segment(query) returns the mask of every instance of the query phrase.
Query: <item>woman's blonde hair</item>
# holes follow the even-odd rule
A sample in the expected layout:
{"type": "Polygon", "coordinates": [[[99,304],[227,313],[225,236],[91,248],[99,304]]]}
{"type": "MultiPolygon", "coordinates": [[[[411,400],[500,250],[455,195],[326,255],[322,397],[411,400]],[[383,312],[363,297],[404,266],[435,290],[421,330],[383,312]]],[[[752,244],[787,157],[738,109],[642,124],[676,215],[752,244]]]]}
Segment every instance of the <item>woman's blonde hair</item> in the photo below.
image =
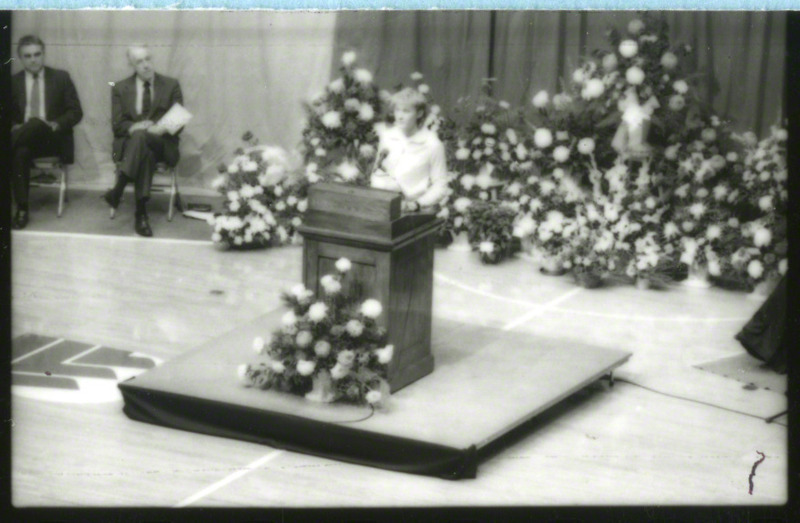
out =
{"type": "Polygon", "coordinates": [[[421,125],[427,115],[427,101],[424,95],[414,88],[407,87],[391,95],[390,102],[393,109],[400,107],[413,107],[417,112],[421,111],[422,115],[418,115],[418,125],[421,125]]]}

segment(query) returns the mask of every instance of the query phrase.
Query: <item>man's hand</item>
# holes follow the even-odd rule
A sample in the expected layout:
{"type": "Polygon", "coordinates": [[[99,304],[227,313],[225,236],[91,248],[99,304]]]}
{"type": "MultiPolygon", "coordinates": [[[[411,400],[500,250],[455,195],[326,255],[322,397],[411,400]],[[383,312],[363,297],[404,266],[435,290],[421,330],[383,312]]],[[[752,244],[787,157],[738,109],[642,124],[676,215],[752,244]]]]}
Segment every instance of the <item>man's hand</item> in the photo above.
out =
{"type": "Polygon", "coordinates": [[[49,126],[52,130],[54,132],[58,131],[59,127],[58,123],[56,122],[46,121],[45,119],[44,123],[49,126]]]}
{"type": "Polygon", "coordinates": [[[128,133],[132,135],[135,132],[141,130],[147,130],[154,125],[154,122],[150,120],[139,121],[135,123],[128,129],[128,133]]]}
{"type": "Polygon", "coordinates": [[[166,131],[165,127],[164,126],[158,124],[154,124],[147,128],[147,132],[158,136],[163,135],[166,131]]]}

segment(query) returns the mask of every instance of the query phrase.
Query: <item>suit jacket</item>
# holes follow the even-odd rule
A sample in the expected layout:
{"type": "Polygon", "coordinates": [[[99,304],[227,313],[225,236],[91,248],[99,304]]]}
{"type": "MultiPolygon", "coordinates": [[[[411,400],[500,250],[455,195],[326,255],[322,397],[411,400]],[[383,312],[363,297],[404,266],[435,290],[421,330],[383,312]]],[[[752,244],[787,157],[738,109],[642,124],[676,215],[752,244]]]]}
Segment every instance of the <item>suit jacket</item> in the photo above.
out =
{"type": "MultiPolygon", "coordinates": [[[[83,114],[78,94],[68,72],[50,67],[45,67],[45,108],[47,120],[58,123],[59,129],[55,134],[60,143],[60,155],[63,161],[70,163],[74,163],[74,148],[73,127],[81,121],[83,114]]],[[[14,75],[12,79],[12,99],[11,118],[13,124],[20,124],[24,122],[26,100],[25,70],[14,75]]]]}
{"type": "MultiPolygon", "coordinates": [[[[125,144],[130,135],[128,131],[131,126],[138,121],[149,120],[156,122],[176,103],[183,104],[182,92],[179,83],[176,79],[155,73],[153,83],[154,97],[152,101],[150,113],[139,115],[136,110],[136,79],[135,75],[115,83],[112,89],[112,130],[114,135],[113,152],[113,157],[115,161],[121,160],[125,144]]],[[[177,165],[179,158],[179,140],[177,135],[173,136],[166,133],[162,136],[165,142],[164,151],[164,159],[171,167],[177,165]]]]}

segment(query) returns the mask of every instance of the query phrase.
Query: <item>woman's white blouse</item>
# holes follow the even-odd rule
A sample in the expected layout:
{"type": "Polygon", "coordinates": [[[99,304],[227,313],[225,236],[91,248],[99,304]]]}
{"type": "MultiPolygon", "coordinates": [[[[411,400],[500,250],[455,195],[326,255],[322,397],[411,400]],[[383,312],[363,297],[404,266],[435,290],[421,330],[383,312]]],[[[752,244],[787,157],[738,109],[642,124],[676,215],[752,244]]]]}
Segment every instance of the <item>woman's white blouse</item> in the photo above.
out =
{"type": "Polygon", "coordinates": [[[408,137],[399,129],[391,127],[378,130],[379,138],[378,155],[384,154],[385,158],[371,177],[371,186],[378,188],[401,191],[407,200],[416,202],[423,207],[438,203],[446,194],[448,181],[445,148],[435,133],[427,129],[420,130],[412,136],[408,137]]]}

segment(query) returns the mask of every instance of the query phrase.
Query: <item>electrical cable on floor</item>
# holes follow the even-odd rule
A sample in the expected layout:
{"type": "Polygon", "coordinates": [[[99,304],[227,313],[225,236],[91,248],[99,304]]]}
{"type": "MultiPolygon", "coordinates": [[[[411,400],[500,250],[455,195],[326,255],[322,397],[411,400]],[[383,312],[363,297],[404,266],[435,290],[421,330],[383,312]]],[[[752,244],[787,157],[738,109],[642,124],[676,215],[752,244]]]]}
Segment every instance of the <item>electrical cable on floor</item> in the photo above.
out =
{"type": "Polygon", "coordinates": [[[337,421],[331,423],[335,424],[344,424],[355,423],[359,422],[364,421],[372,417],[375,413],[375,407],[371,404],[367,405],[369,406],[371,410],[369,414],[365,417],[360,419],[344,421],[337,421]]]}
{"type": "Polygon", "coordinates": [[[654,389],[627,379],[615,376],[613,379],[614,383],[619,382],[626,383],[654,393],[673,398],[694,403],[712,407],[738,414],[754,418],[773,424],[775,424],[787,427],[786,424],[775,421],[770,422],[768,417],[766,418],[745,412],[706,402],[672,394],[654,389]]]}

